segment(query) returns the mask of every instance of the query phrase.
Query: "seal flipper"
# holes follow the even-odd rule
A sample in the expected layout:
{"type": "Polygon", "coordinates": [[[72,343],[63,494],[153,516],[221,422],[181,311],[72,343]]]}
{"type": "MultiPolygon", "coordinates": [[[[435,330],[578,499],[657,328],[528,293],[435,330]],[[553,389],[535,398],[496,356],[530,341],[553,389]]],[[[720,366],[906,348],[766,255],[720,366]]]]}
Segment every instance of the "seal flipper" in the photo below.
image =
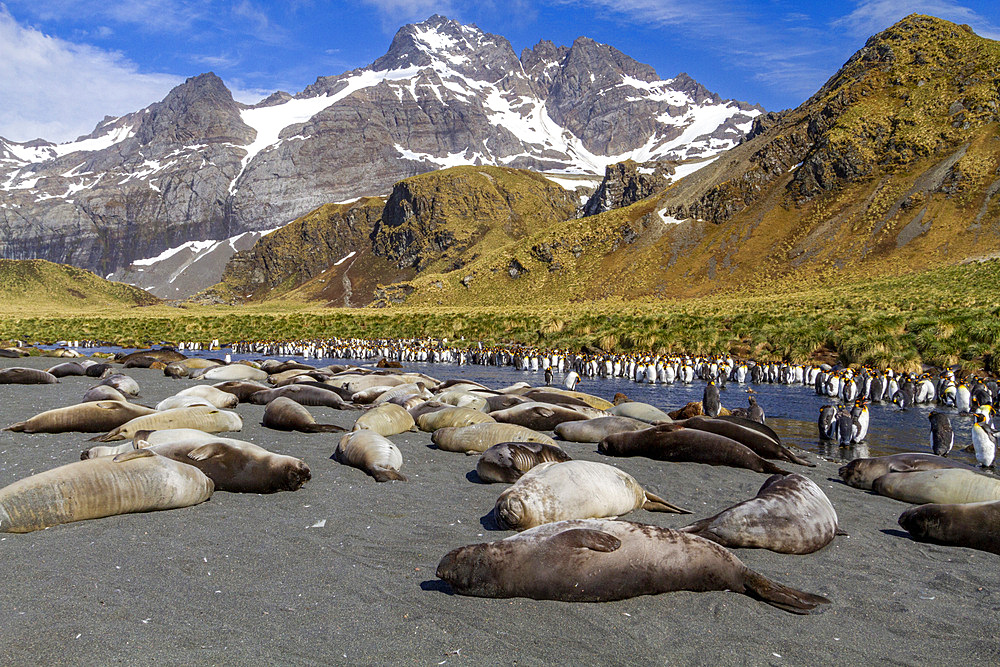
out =
{"type": "Polygon", "coordinates": [[[23,432],[26,426],[26,422],[22,421],[11,425],[1,429],[5,431],[19,432],[23,432]]]}
{"type": "Polygon", "coordinates": [[[820,604],[831,604],[830,600],[822,596],[808,593],[794,589],[770,580],[758,573],[748,569],[745,580],[745,593],[750,596],[783,610],[798,614],[808,614],[820,604]]]}
{"type": "Polygon", "coordinates": [[[686,514],[692,513],[691,511],[672,504],[652,493],[645,491],[645,501],[641,508],[650,511],[668,512],[686,514]]]}
{"type": "Polygon", "coordinates": [[[592,529],[570,529],[548,538],[549,542],[558,547],[569,548],[584,548],[599,552],[611,553],[621,547],[621,541],[615,536],[608,533],[592,529]]]}
{"type": "Polygon", "coordinates": [[[397,481],[408,481],[406,477],[394,469],[388,468],[373,468],[371,472],[372,477],[378,482],[397,481]]]}
{"type": "Polygon", "coordinates": [[[188,452],[187,457],[195,461],[204,461],[214,457],[218,457],[223,456],[227,450],[226,444],[219,442],[214,442],[203,445],[188,452]]]}
{"type": "Polygon", "coordinates": [[[320,424],[310,424],[300,429],[304,432],[312,433],[335,432],[347,432],[346,428],[331,424],[320,424]]]}
{"type": "Polygon", "coordinates": [[[113,458],[113,462],[120,463],[135,459],[147,457],[154,457],[158,454],[148,449],[136,449],[118,455],[113,458]]]}

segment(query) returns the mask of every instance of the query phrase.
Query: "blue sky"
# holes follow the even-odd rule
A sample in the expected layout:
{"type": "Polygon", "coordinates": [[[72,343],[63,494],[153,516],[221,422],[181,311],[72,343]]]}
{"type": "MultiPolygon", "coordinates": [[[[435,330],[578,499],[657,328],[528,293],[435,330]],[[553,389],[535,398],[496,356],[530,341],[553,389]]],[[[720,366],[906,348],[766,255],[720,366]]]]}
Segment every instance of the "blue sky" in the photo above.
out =
{"type": "Polygon", "coordinates": [[[1000,40],[1000,4],[995,0],[858,0],[843,2],[680,0],[361,0],[354,1],[294,0],[271,2],[260,0],[0,0],[0,136],[22,142],[37,137],[61,142],[89,132],[105,114],[120,115],[157,101],[185,78],[210,70],[218,73],[241,101],[252,102],[278,89],[296,93],[322,75],[333,75],[368,64],[385,52],[398,27],[439,13],[508,38],[517,53],[544,38],[565,46],[581,35],[612,45],[637,60],[652,65],[664,79],[684,70],[715,93],[777,110],[798,105],[824,83],[868,37],[910,13],[919,12],[971,25],[979,35],[1000,40]]]}

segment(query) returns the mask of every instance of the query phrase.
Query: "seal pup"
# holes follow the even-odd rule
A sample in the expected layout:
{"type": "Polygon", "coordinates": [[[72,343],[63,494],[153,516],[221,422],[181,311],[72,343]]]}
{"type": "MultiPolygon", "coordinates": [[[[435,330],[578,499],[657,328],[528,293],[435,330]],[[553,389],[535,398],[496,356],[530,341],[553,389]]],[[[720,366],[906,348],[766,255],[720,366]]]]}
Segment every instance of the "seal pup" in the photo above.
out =
{"type": "Polygon", "coordinates": [[[65,523],[129,513],[186,507],[206,501],[214,490],[213,482],[194,466],[183,464],[141,448],[116,456],[75,462],[24,478],[0,490],[0,532],[25,533],[65,523]]]}
{"type": "Polygon", "coordinates": [[[102,433],[116,428],[138,417],[158,413],[154,409],[121,401],[112,400],[87,402],[42,412],[24,421],[7,426],[2,430],[30,433],[60,433],[69,432],[102,433]]]}
{"type": "Polygon", "coordinates": [[[879,457],[855,459],[839,468],[838,474],[847,485],[864,490],[871,490],[874,480],[890,472],[909,472],[953,468],[966,469],[971,471],[976,469],[966,464],[931,454],[919,453],[904,453],[879,457]]]}
{"type": "Polygon", "coordinates": [[[514,424],[506,424],[487,422],[460,427],[446,427],[433,431],[432,441],[440,450],[470,454],[480,453],[499,443],[506,442],[535,442],[556,445],[555,441],[548,436],[532,429],[514,424]]]}
{"type": "Polygon", "coordinates": [[[872,490],[880,495],[915,504],[933,503],[948,504],[1000,500],[1000,479],[973,471],[955,468],[949,469],[929,470],[901,473],[889,473],[878,478],[873,482],[872,490]]]}
{"type": "Polygon", "coordinates": [[[525,473],[510,487],[503,492],[495,503],[494,513],[501,527],[520,531],[545,523],[575,518],[598,518],[618,516],[640,508],[651,511],[691,513],[643,489],[632,476],[617,468],[603,463],[579,460],[561,462],[546,462],[538,464],[525,473]]]}
{"type": "Polygon", "coordinates": [[[909,532],[914,539],[976,549],[1000,554],[1000,501],[975,502],[977,503],[943,504],[931,503],[908,509],[901,514],[898,520],[899,525],[909,532]]]}
{"type": "Polygon", "coordinates": [[[809,478],[794,473],[786,476],[774,475],[765,481],[755,497],[737,504],[713,516],[680,529],[684,532],[698,535],[727,547],[763,548],[780,553],[807,554],[819,550],[833,540],[838,531],[838,519],[834,508],[822,490],[809,478]]]}
{"type": "Polygon", "coordinates": [[[286,431],[297,431],[309,433],[332,432],[344,432],[345,428],[332,424],[318,424],[306,408],[287,397],[278,397],[267,404],[264,411],[261,424],[266,427],[286,431]]]}
{"type": "Polygon", "coordinates": [[[378,482],[384,482],[393,480],[407,481],[406,477],[399,472],[402,462],[402,457],[398,448],[389,440],[375,431],[367,429],[362,429],[347,433],[341,438],[331,458],[340,463],[363,470],[378,482]]]}
{"type": "Polygon", "coordinates": [[[570,456],[558,446],[541,442],[506,442],[493,445],[484,451],[477,461],[476,470],[479,479],[484,482],[514,483],[525,473],[543,462],[561,462],[571,460],[570,456]]]}
{"type": "Polygon", "coordinates": [[[747,595],[789,612],[803,614],[831,601],[824,597],[804,592],[779,584],[748,568],[734,555],[722,546],[694,535],[654,526],[624,521],[591,519],[564,521],[546,524],[498,541],[461,547],[450,552],[440,561],[436,573],[457,594],[482,597],[502,598],[519,597],[576,602],[602,602],[681,590],[702,591],[730,591],[747,595]]]}

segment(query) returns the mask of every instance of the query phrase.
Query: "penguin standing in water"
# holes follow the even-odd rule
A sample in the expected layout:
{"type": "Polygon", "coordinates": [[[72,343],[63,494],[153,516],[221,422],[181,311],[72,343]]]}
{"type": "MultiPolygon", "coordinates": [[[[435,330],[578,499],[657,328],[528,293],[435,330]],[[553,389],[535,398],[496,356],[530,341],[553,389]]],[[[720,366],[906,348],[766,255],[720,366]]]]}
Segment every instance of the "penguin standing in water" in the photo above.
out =
{"type": "Polygon", "coordinates": [[[944,457],[951,451],[954,443],[954,434],[949,417],[947,414],[934,411],[929,414],[932,452],[936,455],[944,457]]]}
{"type": "Polygon", "coordinates": [[[704,414],[713,418],[718,417],[721,411],[721,404],[719,390],[714,381],[710,380],[706,386],[703,395],[702,405],[704,414]]]}
{"type": "Polygon", "coordinates": [[[976,422],[972,428],[972,437],[976,458],[980,465],[985,468],[993,467],[996,450],[996,438],[997,432],[992,429],[987,422],[986,414],[981,413],[976,413],[976,422]]]}
{"type": "Polygon", "coordinates": [[[820,410],[818,421],[818,428],[820,440],[836,440],[836,423],[837,407],[833,405],[825,405],[820,410]]]}
{"type": "Polygon", "coordinates": [[[580,383],[581,379],[579,375],[576,371],[570,371],[566,376],[564,383],[565,388],[571,390],[575,390],[576,386],[580,383]]]}
{"type": "Polygon", "coordinates": [[[850,447],[853,441],[855,429],[853,420],[850,412],[848,412],[844,406],[838,406],[836,416],[836,436],[840,447],[850,447]]]}
{"type": "Polygon", "coordinates": [[[748,417],[752,420],[762,424],[765,424],[765,414],[763,409],[757,402],[756,398],[752,394],[752,389],[748,398],[749,405],[748,412],[748,417]]]}
{"type": "Polygon", "coordinates": [[[851,415],[854,426],[854,432],[852,436],[852,443],[858,443],[863,442],[868,432],[869,422],[869,413],[867,405],[863,399],[859,399],[854,405],[851,411],[851,415]]]}
{"type": "Polygon", "coordinates": [[[550,366],[546,366],[544,373],[544,378],[546,386],[551,385],[553,378],[553,374],[552,370],[550,366]]]}

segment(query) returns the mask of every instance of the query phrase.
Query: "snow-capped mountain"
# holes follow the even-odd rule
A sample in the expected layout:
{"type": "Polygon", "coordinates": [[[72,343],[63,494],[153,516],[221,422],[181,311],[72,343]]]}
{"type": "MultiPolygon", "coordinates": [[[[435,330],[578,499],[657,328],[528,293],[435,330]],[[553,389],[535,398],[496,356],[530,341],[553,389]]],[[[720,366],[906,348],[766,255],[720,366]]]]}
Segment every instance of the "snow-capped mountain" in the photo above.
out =
{"type": "Polygon", "coordinates": [[[69,143],[0,141],[0,257],[38,257],[93,269],[104,275],[190,241],[231,238],[245,232],[275,228],[324,203],[387,192],[396,181],[412,175],[459,164],[491,164],[569,174],[602,174],[607,165],[624,160],[705,160],[739,143],[761,108],[717,97],[685,74],[662,81],[653,69],[610,47],[582,37],[566,48],[543,42],[517,56],[506,39],[436,15],[425,22],[401,27],[386,54],[367,67],[320,79],[295,96],[278,91],[253,107],[237,104],[219,78],[210,73],[191,78],[157,104],[119,118],[106,118],[91,134],[69,143]]]}

